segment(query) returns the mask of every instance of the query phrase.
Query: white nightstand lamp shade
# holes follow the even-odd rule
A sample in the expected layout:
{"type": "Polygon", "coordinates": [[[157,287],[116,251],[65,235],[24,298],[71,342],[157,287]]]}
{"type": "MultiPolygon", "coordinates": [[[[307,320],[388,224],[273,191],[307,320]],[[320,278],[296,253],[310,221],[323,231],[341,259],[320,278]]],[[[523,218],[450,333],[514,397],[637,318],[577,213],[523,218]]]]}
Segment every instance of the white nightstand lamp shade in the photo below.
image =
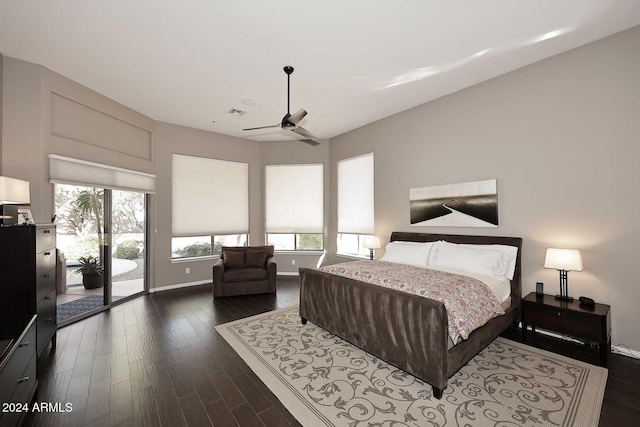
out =
{"type": "Polygon", "coordinates": [[[29,182],[27,181],[1,176],[0,177],[0,224],[2,224],[4,219],[9,219],[13,223],[17,222],[17,217],[14,219],[13,215],[5,215],[10,212],[4,212],[3,205],[30,205],[30,189],[29,182]]]}
{"type": "Polygon", "coordinates": [[[370,260],[374,260],[374,250],[377,249],[381,248],[380,240],[379,237],[375,236],[368,236],[364,238],[363,248],[369,248],[370,252],[370,260]]]}
{"type": "Polygon", "coordinates": [[[548,248],[546,254],[544,268],[551,268],[559,270],[560,276],[560,294],[555,296],[557,300],[573,301],[573,297],[568,296],[568,271],[583,271],[584,267],[580,251],[578,250],[568,249],[548,248]]]}

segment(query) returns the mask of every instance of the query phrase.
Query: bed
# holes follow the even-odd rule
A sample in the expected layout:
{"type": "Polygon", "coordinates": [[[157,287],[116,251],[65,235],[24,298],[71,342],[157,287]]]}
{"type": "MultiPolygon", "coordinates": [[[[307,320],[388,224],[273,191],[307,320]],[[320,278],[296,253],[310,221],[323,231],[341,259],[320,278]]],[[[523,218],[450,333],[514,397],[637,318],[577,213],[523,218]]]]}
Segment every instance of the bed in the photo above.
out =
{"type": "Polygon", "coordinates": [[[393,232],[389,241],[418,242],[436,242],[442,240],[452,243],[479,245],[506,245],[518,248],[511,288],[510,303],[501,316],[495,317],[469,334],[467,338],[452,346],[449,339],[447,313],[444,304],[435,300],[312,269],[300,268],[300,314],[303,324],[309,321],[377,357],[432,385],[434,398],[441,399],[449,378],[512,324],[520,320],[521,291],[521,259],[522,239],[511,237],[456,235],[399,232],[393,232]]]}

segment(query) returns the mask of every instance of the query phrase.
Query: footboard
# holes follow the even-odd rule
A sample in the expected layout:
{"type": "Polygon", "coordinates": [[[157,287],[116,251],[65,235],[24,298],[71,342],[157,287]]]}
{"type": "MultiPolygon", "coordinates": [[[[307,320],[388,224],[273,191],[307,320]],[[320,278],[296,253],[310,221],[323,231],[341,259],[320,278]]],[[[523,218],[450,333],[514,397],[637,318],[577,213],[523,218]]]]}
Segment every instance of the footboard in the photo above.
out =
{"type": "Polygon", "coordinates": [[[447,377],[447,314],[443,304],[433,300],[377,286],[315,270],[300,268],[300,314],[304,321],[308,320],[373,355],[433,385],[436,396],[446,387],[447,377]]]}

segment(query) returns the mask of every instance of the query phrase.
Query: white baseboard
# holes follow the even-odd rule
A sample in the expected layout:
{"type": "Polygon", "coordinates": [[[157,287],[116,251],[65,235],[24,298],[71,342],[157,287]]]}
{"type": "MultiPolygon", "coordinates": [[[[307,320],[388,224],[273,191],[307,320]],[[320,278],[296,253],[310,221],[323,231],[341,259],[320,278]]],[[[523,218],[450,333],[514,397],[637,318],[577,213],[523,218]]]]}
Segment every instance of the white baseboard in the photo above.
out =
{"type": "Polygon", "coordinates": [[[203,280],[201,281],[197,281],[178,284],[172,285],[162,286],[164,287],[150,288],[148,293],[152,293],[164,291],[175,289],[183,288],[193,286],[195,286],[212,283],[212,281],[210,280],[203,280]]]}
{"type": "MultiPolygon", "coordinates": [[[[640,351],[634,350],[618,345],[612,345],[611,352],[633,358],[640,359],[640,351]]],[[[536,328],[536,332],[545,335],[557,338],[576,343],[583,343],[583,341],[570,337],[549,331],[540,328],[536,328]]],[[[520,322],[520,328],[523,326],[520,322]]]]}
{"type": "Polygon", "coordinates": [[[614,346],[612,346],[612,353],[614,353],[634,358],[639,359],[640,359],[640,351],[636,350],[634,350],[618,345],[614,346]]]}
{"type": "Polygon", "coordinates": [[[278,272],[277,275],[280,276],[299,276],[299,273],[297,272],[278,272]]]}

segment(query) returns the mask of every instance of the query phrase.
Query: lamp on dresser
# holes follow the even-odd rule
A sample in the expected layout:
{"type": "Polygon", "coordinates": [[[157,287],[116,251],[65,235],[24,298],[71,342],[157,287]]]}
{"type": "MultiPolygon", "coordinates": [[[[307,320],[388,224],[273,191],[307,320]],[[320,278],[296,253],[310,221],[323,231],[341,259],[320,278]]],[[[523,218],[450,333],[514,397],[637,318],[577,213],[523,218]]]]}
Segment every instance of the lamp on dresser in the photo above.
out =
{"type": "Polygon", "coordinates": [[[560,294],[555,296],[556,301],[557,300],[572,302],[574,298],[568,295],[568,271],[583,271],[583,264],[580,250],[568,249],[548,248],[546,252],[545,263],[544,267],[547,268],[558,269],[560,276],[560,294]]]}
{"type": "Polygon", "coordinates": [[[370,260],[374,260],[374,250],[377,249],[381,248],[380,240],[379,237],[375,236],[368,236],[364,238],[364,240],[363,247],[369,249],[370,253],[370,260]]]}
{"type": "Polygon", "coordinates": [[[30,205],[30,191],[29,182],[4,176],[0,176],[0,225],[18,224],[18,215],[17,206],[21,205],[23,206],[30,205]]]}

